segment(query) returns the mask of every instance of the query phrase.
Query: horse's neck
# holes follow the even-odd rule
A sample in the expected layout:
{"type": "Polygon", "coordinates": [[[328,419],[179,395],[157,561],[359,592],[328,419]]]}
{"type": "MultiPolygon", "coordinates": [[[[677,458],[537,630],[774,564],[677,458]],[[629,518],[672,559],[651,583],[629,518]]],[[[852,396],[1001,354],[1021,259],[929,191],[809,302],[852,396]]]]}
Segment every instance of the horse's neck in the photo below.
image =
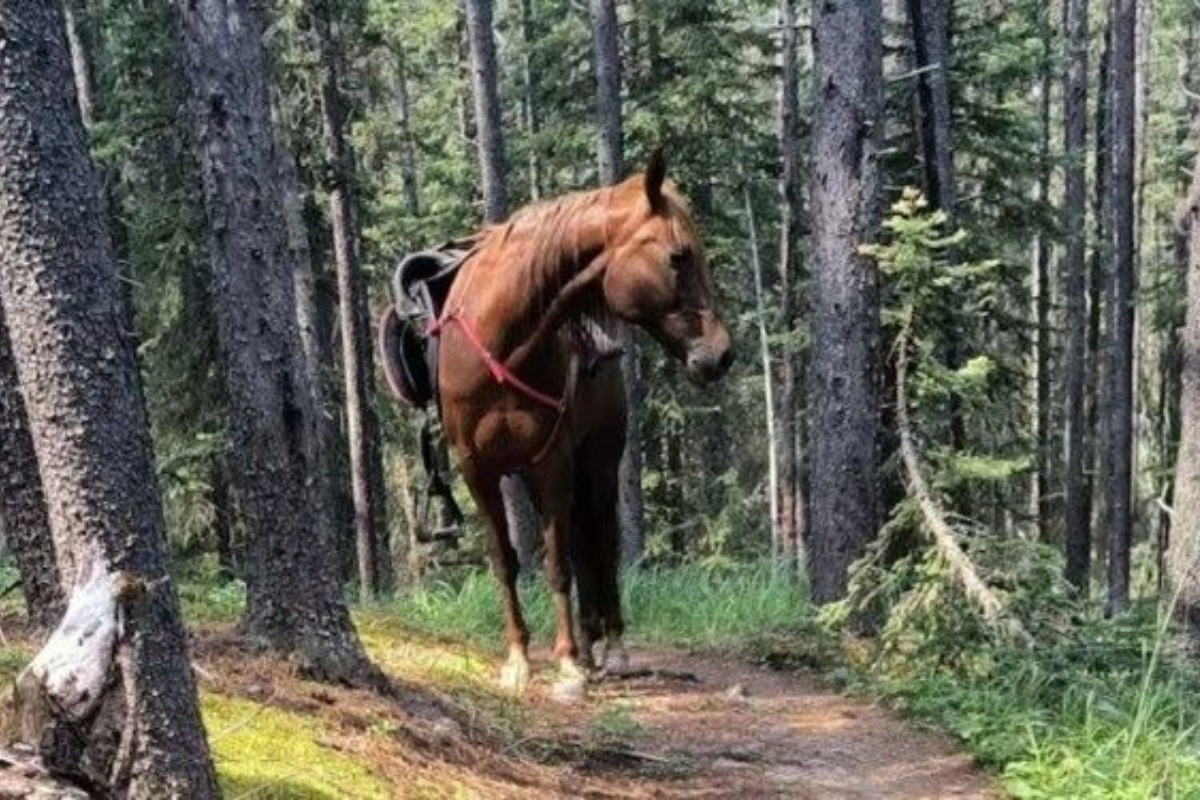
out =
{"type": "Polygon", "coordinates": [[[531,243],[523,255],[521,267],[530,271],[520,279],[514,277],[517,297],[500,317],[499,326],[511,334],[506,352],[497,354],[515,368],[528,358],[567,322],[587,314],[595,315],[602,322],[604,315],[603,300],[598,294],[597,283],[602,273],[608,249],[604,225],[593,220],[591,224],[563,237],[565,245],[554,257],[542,259],[533,250],[537,244],[531,243]]]}

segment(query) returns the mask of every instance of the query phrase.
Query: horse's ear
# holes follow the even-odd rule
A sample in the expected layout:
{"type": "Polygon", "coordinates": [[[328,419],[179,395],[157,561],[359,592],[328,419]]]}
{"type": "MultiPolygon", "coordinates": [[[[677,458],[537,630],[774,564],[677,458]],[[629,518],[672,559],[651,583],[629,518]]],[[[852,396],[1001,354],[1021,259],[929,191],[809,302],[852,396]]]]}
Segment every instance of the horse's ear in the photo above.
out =
{"type": "Polygon", "coordinates": [[[666,173],[666,164],[662,147],[658,146],[651,153],[645,173],[645,184],[647,197],[651,207],[657,209],[661,207],[663,200],[662,189],[666,173]]]}

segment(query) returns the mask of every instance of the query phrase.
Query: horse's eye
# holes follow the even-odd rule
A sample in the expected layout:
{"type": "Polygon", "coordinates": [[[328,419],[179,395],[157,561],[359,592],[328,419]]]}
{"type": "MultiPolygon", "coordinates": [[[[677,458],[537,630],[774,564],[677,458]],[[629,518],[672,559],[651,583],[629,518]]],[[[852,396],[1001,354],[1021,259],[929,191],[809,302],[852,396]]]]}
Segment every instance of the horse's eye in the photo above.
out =
{"type": "Polygon", "coordinates": [[[672,250],[669,257],[669,262],[672,269],[677,271],[683,268],[687,263],[689,256],[689,252],[685,249],[672,250]]]}

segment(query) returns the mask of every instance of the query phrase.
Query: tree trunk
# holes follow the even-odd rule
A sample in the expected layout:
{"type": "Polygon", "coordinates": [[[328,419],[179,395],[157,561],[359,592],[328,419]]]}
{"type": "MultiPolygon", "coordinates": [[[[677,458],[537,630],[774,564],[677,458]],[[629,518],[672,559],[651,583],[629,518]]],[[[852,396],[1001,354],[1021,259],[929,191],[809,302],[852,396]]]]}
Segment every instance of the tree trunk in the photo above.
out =
{"type": "MultiPolygon", "coordinates": [[[[1166,552],[1169,607],[1181,624],[1189,645],[1194,648],[1200,645],[1200,154],[1198,152],[1190,186],[1178,212],[1180,226],[1187,237],[1187,297],[1186,320],[1181,337],[1182,362],[1180,411],[1181,427],[1174,486],[1174,516],[1169,547],[1166,552]]],[[[1200,143],[1200,114],[1193,121],[1193,139],[1200,143]]]]}
{"type": "Polygon", "coordinates": [[[345,135],[345,112],[340,80],[340,43],[336,40],[328,0],[314,0],[309,9],[319,41],[321,98],[322,144],[329,177],[329,212],[338,289],[345,410],[360,599],[367,601],[386,591],[390,564],[387,550],[384,499],[378,490],[382,485],[382,463],[378,446],[378,425],[371,400],[374,394],[374,375],[369,334],[365,327],[365,295],[360,272],[351,205],[351,159],[345,135]]]}
{"type": "Polygon", "coordinates": [[[18,380],[16,366],[6,330],[3,311],[0,307],[0,528],[6,549],[17,564],[28,617],[39,628],[49,630],[56,624],[65,607],[36,456],[18,380]]]}
{"type": "Polygon", "coordinates": [[[921,110],[921,139],[928,197],[934,206],[942,211],[953,221],[957,212],[957,191],[951,137],[951,117],[949,83],[950,42],[949,29],[953,0],[908,0],[908,14],[913,31],[914,67],[919,70],[918,94],[921,110]]]}
{"type": "Polygon", "coordinates": [[[100,793],[141,798],[219,796],[199,713],[177,596],[166,569],[165,526],[133,351],[121,328],[123,319],[111,242],[105,226],[100,185],[87,153],[86,137],[74,93],[63,19],[58,4],[47,0],[0,0],[0,277],[0,295],[46,498],[60,574],[73,593],[64,625],[18,678],[15,737],[36,747],[51,768],[87,781],[100,793]]]}
{"type": "Polygon", "coordinates": [[[465,0],[464,4],[470,59],[471,86],[475,112],[477,151],[480,167],[483,201],[483,215],[485,222],[494,223],[504,218],[508,212],[507,171],[501,111],[497,87],[498,81],[493,33],[492,0],[465,0]]]}
{"type": "Polygon", "coordinates": [[[1065,8],[1068,57],[1064,78],[1064,145],[1065,149],[1063,227],[1066,243],[1063,265],[1063,294],[1066,310],[1065,328],[1066,346],[1064,372],[1065,464],[1065,578],[1086,597],[1089,580],[1091,547],[1090,498],[1086,488],[1085,462],[1085,394],[1087,370],[1086,225],[1086,168],[1088,53],[1088,0],[1068,0],[1065,8]]]}
{"type": "Polygon", "coordinates": [[[219,457],[214,459],[209,473],[210,487],[210,501],[214,509],[212,525],[218,561],[219,574],[224,579],[229,579],[240,575],[240,549],[235,541],[232,517],[231,494],[224,458],[219,457]]]}
{"type": "Polygon", "coordinates": [[[303,671],[319,679],[357,683],[376,683],[382,678],[366,659],[341,596],[327,510],[319,497],[325,455],[318,432],[317,410],[297,326],[293,279],[270,113],[262,32],[256,11],[247,0],[192,0],[177,2],[209,224],[215,303],[231,417],[228,431],[230,478],[239,489],[239,510],[248,545],[246,571],[248,594],[243,629],[280,652],[298,655],[303,671]]]}
{"type": "Polygon", "coordinates": [[[1104,406],[1108,424],[1102,466],[1102,482],[1105,496],[1104,525],[1108,540],[1108,588],[1106,614],[1123,614],[1129,606],[1130,551],[1132,536],[1132,469],[1134,273],[1134,139],[1135,113],[1134,90],[1136,10],[1134,0],[1111,0],[1112,39],[1109,87],[1112,155],[1110,192],[1112,221],[1107,276],[1108,314],[1104,406]]]}
{"type": "Polygon", "coordinates": [[[413,217],[419,216],[421,212],[419,182],[416,161],[416,144],[412,129],[412,115],[406,59],[402,50],[397,49],[395,55],[396,83],[395,89],[396,93],[395,101],[397,109],[396,120],[401,143],[401,169],[404,195],[406,203],[406,212],[413,217]]]}
{"type": "MultiPolygon", "coordinates": [[[[613,185],[621,180],[623,171],[622,152],[623,130],[621,96],[621,71],[618,22],[614,0],[590,0],[597,92],[596,97],[598,141],[597,146],[600,179],[604,185],[613,185]]],[[[621,532],[621,560],[624,565],[634,564],[643,557],[645,539],[642,476],[643,466],[641,428],[643,414],[639,348],[630,328],[624,327],[622,334],[624,351],[620,361],[627,407],[626,442],[619,469],[619,517],[621,532]]]]}
{"type": "MultiPolygon", "coordinates": [[[[1173,465],[1177,464],[1181,434],[1183,331],[1186,327],[1186,319],[1182,326],[1167,331],[1160,361],[1159,407],[1157,424],[1160,451],[1164,454],[1164,462],[1173,465]]],[[[1186,26],[1178,59],[1177,76],[1178,116],[1189,123],[1180,126],[1176,143],[1181,153],[1187,145],[1190,136],[1200,142],[1200,97],[1195,90],[1196,65],[1200,55],[1197,46],[1198,21],[1192,18],[1186,26]]],[[[1186,286],[1192,254],[1190,239],[1192,233],[1187,198],[1192,197],[1187,180],[1182,180],[1179,188],[1184,200],[1176,211],[1176,228],[1173,239],[1173,253],[1178,276],[1186,286]]],[[[1178,481],[1178,470],[1174,470],[1164,489],[1164,501],[1159,510],[1158,531],[1159,550],[1165,560],[1169,560],[1167,553],[1176,524],[1171,510],[1175,505],[1175,488],[1178,481]]]]}
{"type": "MultiPolygon", "coordinates": [[[[1088,300],[1088,342],[1085,439],[1084,444],[1084,502],[1089,526],[1094,530],[1099,521],[1099,511],[1092,506],[1098,479],[1100,455],[1106,435],[1106,422],[1101,413],[1100,386],[1103,357],[1101,326],[1105,278],[1105,265],[1108,249],[1108,232],[1111,226],[1110,185],[1110,120],[1108,111],[1110,99],[1108,89],[1111,40],[1111,26],[1106,25],[1098,68],[1097,95],[1095,123],[1093,216],[1095,231],[1089,269],[1088,300]]],[[[1092,562],[1106,566],[1108,541],[1102,530],[1092,537],[1095,551],[1092,562]]]]}
{"type": "Polygon", "coordinates": [[[306,379],[313,395],[314,406],[317,410],[315,423],[323,457],[320,473],[313,482],[314,500],[323,519],[328,519],[335,537],[333,549],[339,575],[349,580],[355,571],[354,541],[340,532],[350,529],[351,510],[348,482],[344,465],[347,449],[341,426],[337,424],[338,413],[335,386],[327,377],[328,367],[336,358],[333,339],[335,302],[328,284],[332,283],[324,270],[318,272],[309,237],[309,218],[320,214],[309,209],[305,197],[306,193],[295,158],[284,143],[279,142],[275,149],[275,166],[282,202],[287,242],[287,259],[291,273],[296,319],[306,379]]]}
{"type": "MultiPolygon", "coordinates": [[[[754,277],[756,314],[763,376],[763,387],[767,442],[769,523],[772,563],[778,565],[783,561],[785,549],[779,507],[781,498],[778,459],[779,444],[786,444],[777,438],[777,426],[772,375],[772,364],[765,309],[761,259],[759,249],[757,226],[749,183],[745,182],[743,186],[743,198],[749,244],[749,255],[754,277]]],[[[742,180],[747,181],[743,171],[742,180]]]]}
{"type": "MultiPolygon", "coordinates": [[[[471,87],[476,121],[476,145],[482,180],[484,221],[489,224],[501,221],[508,212],[507,173],[501,111],[499,103],[492,18],[492,0],[465,0],[464,7],[470,58],[471,87]]],[[[523,479],[516,475],[503,477],[501,485],[510,537],[518,552],[521,568],[528,571],[536,568],[540,528],[528,488],[523,479]]]]}
{"type": "Polygon", "coordinates": [[[815,105],[811,193],[813,245],[810,402],[811,464],[810,482],[811,520],[807,553],[813,600],[824,604],[845,595],[849,567],[877,531],[881,520],[878,467],[879,419],[878,355],[879,351],[879,295],[876,265],[858,249],[874,237],[878,218],[878,147],[882,94],[881,9],[879,0],[828,0],[814,7],[815,105]]]}
{"type": "MultiPolygon", "coordinates": [[[[1037,234],[1034,252],[1034,312],[1036,327],[1036,342],[1034,350],[1034,374],[1032,398],[1034,405],[1034,472],[1031,485],[1030,512],[1035,522],[1038,541],[1048,542],[1051,515],[1050,496],[1052,453],[1051,353],[1052,347],[1051,245],[1049,234],[1044,231],[1037,234]]],[[[1047,6],[1039,11],[1039,24],[1042,42],[1039,95],[1040,139],[1039,143],[1037,197],[1040,203],[1049,207],[1051,174],[1050,151],[1051,128],[1052,56],[1053,27],[1050,21],[1051,9],[1047,6]]]]}
{"type": "Polygon", "coordinates": [[[785,342],[781,355],[779,410],[779,439],[772,438],[779,465],[776,510],[771,529],[778,530],[782,552],[786,558],[800,560],[805,514],[800,475],[802,445],[801,414],[797,389],[801,382],[802,365],[797,340],[796,304],[799,279],[799,240],[801,232],[801,202],[802,185],[800,173],[797,47],[797,23],[793,0],[780,0],[778,11],[780,30],[780,75],[777,106],[778,124],[777,136],[781,165],[778,187],[780,208],[779,255],[778,260],[780,305],[780,326],[785,342]]]}
{"type": "Polygon", "coordinates": [[[522,85],[523,95],[522,109],[528,142],[528,178],[530,199],[534,201],[539,200],[543,193],[543,181],[539,138],[540,134],[541,122],[537,100],[532,54],[535,38],[533,8],[532,0],[520,0],[522,49],[522,85]]]}
{"type": "Polygon", "coordinates": [[[621,180],[623,168],[622,157],[623,144],[621,89],[621,71],[618,24],[615,0],[589,0],[593,41],[593,63],[597,88],[596,96],[597,152],[601,184],[610,185],[621,180]]]}
{"type": "MultiPolygon", "coordinates": [[[[920,112],[920,139],[925,172],[926,193],[933,206],[947,215],[949,231],[955,230],[957,214],[957,186],[952,149],[949,83],[951,0],[907,0],[907,11],[912,30],[914,68],[918,70],[918,95],[920,112]]],[[[944,338],[941,347],[942,359],[950,369],[956,369],[961,365],[960,342],[964,322],[951,310],[944,325],[955,332],[944,338]]],[[[949,401],[951,444],[954,450],[962,450],[967,444],[960,398],[952,391],[949,401]]],[[[952,248],[947,253],[947,259],[955,264],[958,259],[957,251],[952,248]]]]}

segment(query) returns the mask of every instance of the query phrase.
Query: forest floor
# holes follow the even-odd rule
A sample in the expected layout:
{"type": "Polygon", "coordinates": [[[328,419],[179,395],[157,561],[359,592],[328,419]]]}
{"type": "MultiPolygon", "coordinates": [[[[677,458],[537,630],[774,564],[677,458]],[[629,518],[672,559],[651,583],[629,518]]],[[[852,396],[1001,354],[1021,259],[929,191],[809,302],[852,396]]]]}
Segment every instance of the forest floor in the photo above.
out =
{"type": "Polygon", "coordinates": [[[636,677],[593,683],[587,703],[565,706],[548,697],[553,668],[544,653],[535,653],[535,682],[525,697],[513,699],[492,688],[499,659],[464,645],[399,633],[388,622],[367,618],[359,623],[371,654],[390,673],[418,693],[440,696],[452,713],[444,717],[408,713],[403,704],[365,692],[334,688],[299,680],[285,663],[247,654],[226,627],[207,627],[196,640],[196,656],[210,738],[229,798],[477,797],[484,798],[585,797],[985,798],[1001,796],[991,780],[944,739],[918,729],[865,702],[844,697],[805,675],[772,671],[728,655],[669,649],[635,649],[636,677]]]}

